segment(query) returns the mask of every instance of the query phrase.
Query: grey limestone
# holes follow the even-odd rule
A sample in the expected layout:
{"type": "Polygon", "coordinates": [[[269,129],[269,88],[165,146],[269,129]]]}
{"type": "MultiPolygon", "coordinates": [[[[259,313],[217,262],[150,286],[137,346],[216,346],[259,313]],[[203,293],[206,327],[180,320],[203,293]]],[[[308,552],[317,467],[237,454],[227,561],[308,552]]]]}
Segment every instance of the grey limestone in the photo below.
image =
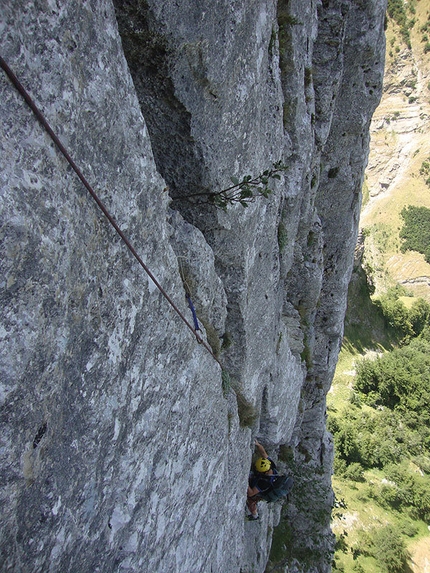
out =
{"type": "Polygon", "coordinates": [[[78,0],[3,0],[0,10],[0,54],[10,65],[143,260],[190,324],[193,319],[184,294],[190,292],[204,337],[224,369],[197,340],[129,252],[3,72],[0,76],[0,147],[0,294],[1,570],[16,573],[52,572],[264,573],[275,527],[290,529],[283,571],[329,572],[333,542],[330,530],[332,441],[325,428],[325,397],[331,382],[340,345],[361,200],[360,188],[367,159],[369,122],[380,95],[383,67],[385,3],[378,0],[233,0],[78,0]],[[297,483],[284,507],[260,504],[261,519],[255,524],[245,521],[246,486],[256,436],[282,468],[293,473],[297,483]],[[268,199],[259,198],[246,207],[215,208],[204,195],[230,186],[231,178],[259,174],[279,160],[287,166],[268,199]]]}

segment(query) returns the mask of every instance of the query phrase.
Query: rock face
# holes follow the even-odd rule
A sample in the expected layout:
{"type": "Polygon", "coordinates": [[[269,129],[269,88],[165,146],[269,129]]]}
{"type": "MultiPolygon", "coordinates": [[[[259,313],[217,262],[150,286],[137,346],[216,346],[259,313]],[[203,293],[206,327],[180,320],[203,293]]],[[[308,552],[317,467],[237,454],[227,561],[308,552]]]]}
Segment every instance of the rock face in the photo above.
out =
{"type": "Polygon", "coordinates": [[[225,370],[194,336],[133,258],[3,72],[0,76],[1,142],[1,373],[2,497],[1,566],[3,571],[98,572],[264,572],[269,555],[273,529],[281,519],[284,571],[325,571],[330,569],[332,542],[329,526],[332,443],[325,429],[325,395],[330,385],[342,335],[347,290],[356,239],[363,172],[367,159],[369,122],[380,95],[383,66],[384,3],[377,0],[269,1],[130,0],[126,2],[45,0],[38,2],[5,0],[1,9],[1,54],[20,79],[148,267],[188,321],[193,322],[184,293],[190,292],[205,338],[225,370]],[[244,521],[247,479],[256,435],[276,460],[296,476],[296,485],[283,511],[261,504],[259,523],[244,521]],[[202,194],[229,187],[231,177],[260,174],[279,160],[288,166],[269,198],[217,210],[202,194]]]}

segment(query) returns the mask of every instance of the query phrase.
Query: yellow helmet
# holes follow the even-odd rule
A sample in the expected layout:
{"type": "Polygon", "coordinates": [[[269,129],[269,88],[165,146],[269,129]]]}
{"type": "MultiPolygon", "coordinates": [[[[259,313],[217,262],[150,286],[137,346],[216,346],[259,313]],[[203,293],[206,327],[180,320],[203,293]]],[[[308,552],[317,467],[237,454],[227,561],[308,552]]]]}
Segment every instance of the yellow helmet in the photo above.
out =
{"type": "Polygon", "coordinates": [[[269,459],[265,458],[259,458],[255,463],[255,467],[258,473],[265,473],[271,469],[271,463],[269,459]]]}

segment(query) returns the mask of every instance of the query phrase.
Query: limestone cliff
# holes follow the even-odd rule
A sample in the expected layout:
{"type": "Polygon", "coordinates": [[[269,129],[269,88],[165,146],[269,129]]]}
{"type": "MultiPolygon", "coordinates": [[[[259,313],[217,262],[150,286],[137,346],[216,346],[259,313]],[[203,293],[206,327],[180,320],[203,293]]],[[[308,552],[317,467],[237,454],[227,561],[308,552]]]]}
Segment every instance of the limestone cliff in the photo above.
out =
{"type": "Polygon", "coordinates": [[[0,72],[1,140],[1,375],[2,496],[1,571],[210,573],[263,572],[268,559],[273,529],[281,519],[284,571],[329,571],[332,540],[329,527],[332,443],[325,429],[325,400],[337,358],[357,230],[363,172],[367,160],[369,122],[380,95],[383,66],[385,4],[379,0],[233,0],[126,0],[42,0],[38,2],[6,0],[1,5],[0,54],[12,68],[151,271],[182,313],[192,322],[184,293],[189,288],[206,339],[224,369],[192,334],[124,246],[5,74],[0,72]],[[256,435],[279,462],[296,476],[296,485],[285,508],[261,506],[259,523],[244,521],[247,478],[256,435]],[[269,198],[218,210],[200,194],[227,188],[231,178],[259,174],[279,160],[288,166],[269,198]]]}

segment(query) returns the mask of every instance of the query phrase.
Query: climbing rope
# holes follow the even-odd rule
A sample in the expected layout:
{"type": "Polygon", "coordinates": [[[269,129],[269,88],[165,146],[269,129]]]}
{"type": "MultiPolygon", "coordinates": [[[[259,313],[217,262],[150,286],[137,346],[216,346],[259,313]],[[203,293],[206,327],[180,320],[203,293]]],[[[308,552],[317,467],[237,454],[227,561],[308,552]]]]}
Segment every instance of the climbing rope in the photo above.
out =
{"type": "Polygon", "coordinates": [[[183,284],[187,301],[193,317],[194,327],[196,334],[197,342],[201,344],[202,343],[202,339],[200,335],[201,331],[197,317],[196,311],[191,298],[191,290],[188,284],[186,279],[186,275],[184,271],[182,259],[185,257],[181,256],[178,256],[179,271],[183,284]]]}
{"type": "Polygon", "coordinates": [[[221,363],[214,353],[211,348],[202,338],[199,333],[200,329],[196,317],[194,308],[191,303],[190,308],[192,312],[194,321],[198,325],[193,327],[166,292],[136,251],[126,236],[120,228],[74,161],[30,96],[3,58],[0,55],[0,65],[14,86],[30,108],[38,120],[79,178],[107,219],[121,238],[129,250],[167,301],[194,335],[199,343],[203,345],[222,368],[221,363]]]}

